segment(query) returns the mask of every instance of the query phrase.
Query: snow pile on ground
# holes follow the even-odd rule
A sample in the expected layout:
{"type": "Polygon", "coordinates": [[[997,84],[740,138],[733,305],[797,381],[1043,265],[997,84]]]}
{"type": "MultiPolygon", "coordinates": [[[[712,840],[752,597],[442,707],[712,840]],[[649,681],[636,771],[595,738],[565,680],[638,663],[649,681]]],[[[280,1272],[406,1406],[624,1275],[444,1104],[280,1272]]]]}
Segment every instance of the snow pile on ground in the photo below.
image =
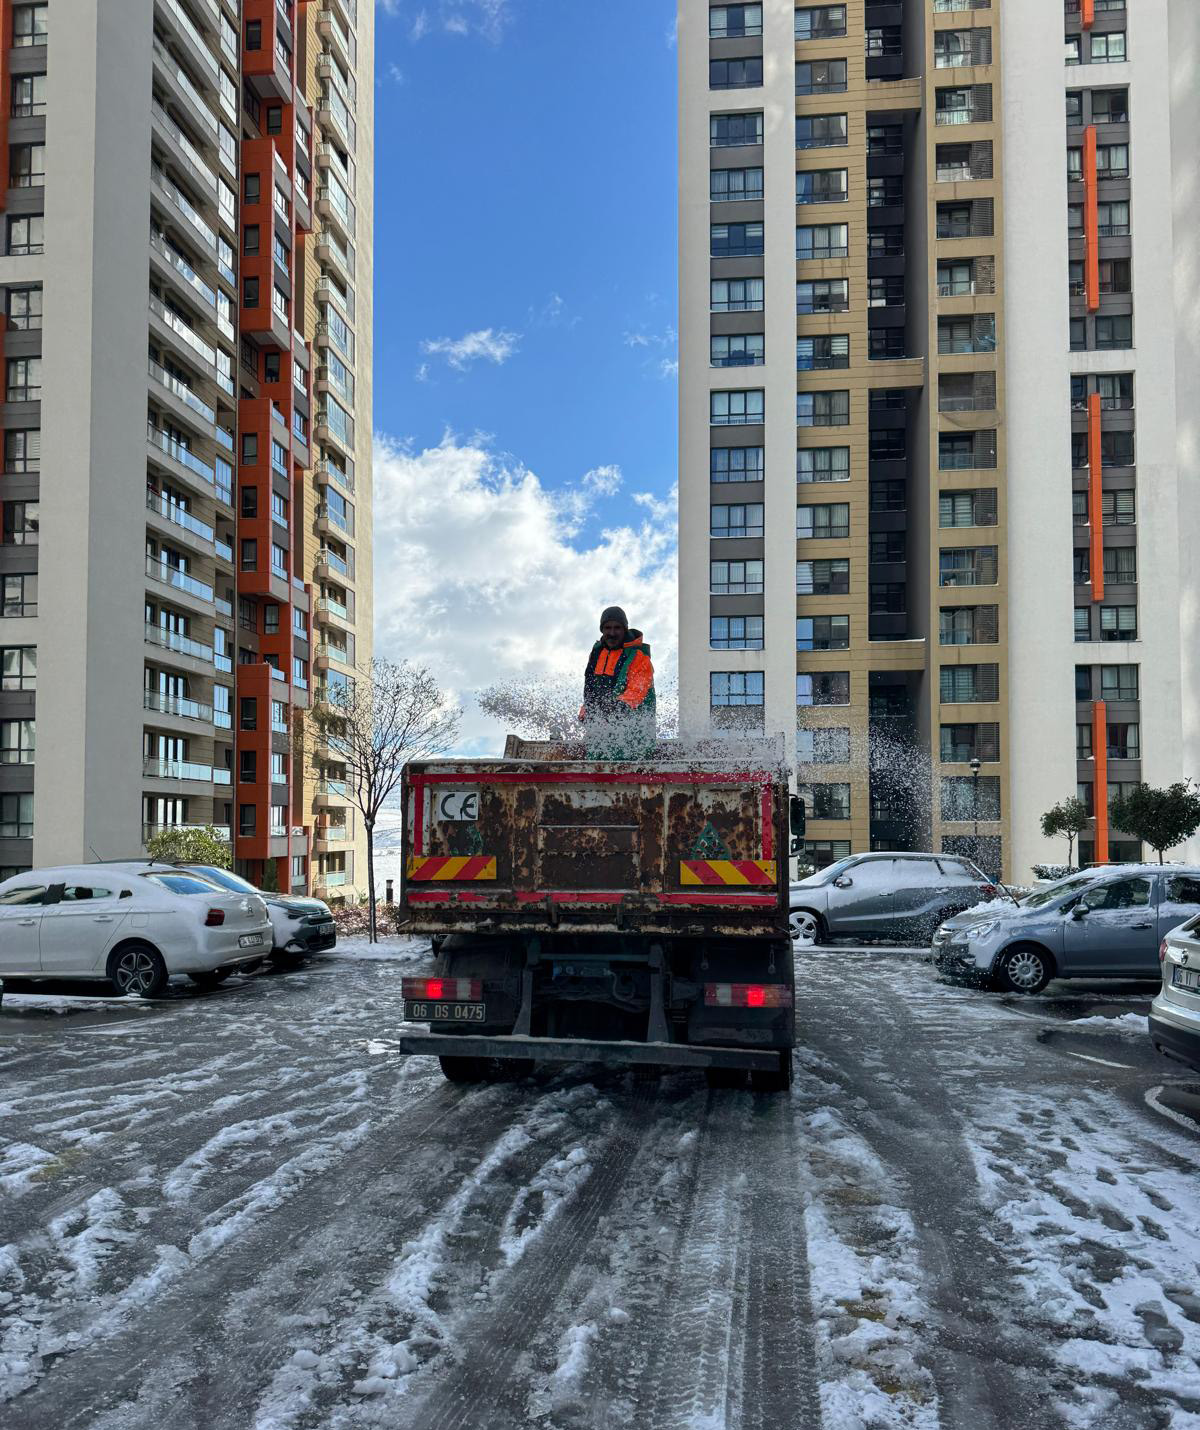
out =
{"type": "Polygon", "coordinates": [[[1091,1027],[1108,1032],[1140,1037],[1147,1036],[1149,1029],[1148,1016],[1131,1012],[1111,1016],[1100,1014],[1070,1020],[1069,1026],[1077,1028],[1091,1027]]]}

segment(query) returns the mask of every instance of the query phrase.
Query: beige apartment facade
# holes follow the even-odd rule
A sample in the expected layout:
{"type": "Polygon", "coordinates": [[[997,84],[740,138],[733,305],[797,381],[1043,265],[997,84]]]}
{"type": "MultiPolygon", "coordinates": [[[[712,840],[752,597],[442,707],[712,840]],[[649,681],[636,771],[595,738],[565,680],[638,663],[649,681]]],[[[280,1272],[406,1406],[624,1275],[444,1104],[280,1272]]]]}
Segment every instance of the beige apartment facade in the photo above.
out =
{"type": "MultiPolygon", "coordinates": [[[[1072,317],[1071,233],[1062,33],[1072,14],[1023,0],[854,0],[832,5],[682,3],[680,7],[680,639],[683,724],[695,730],[765,728],[793,739],[797,785],[808,801],[807,860],[820,865],[853,851],[915,848],[969,855],[994,874],[1027,878],[1032,864],[1066,854],[1040,835],[1040,813],[1077,792],[1102,813],[1085,856],[1134,858],[1140,851],[1104,828],[1106,747],[1127,781],[1154,778],[1184,777],[1195,658],[1177,618],[1151,612],[1158,590],[1115,588],[1125,623],[1128,603],[1144,608],[1139,627],[1110,630],[1112,601],[1079,586],[1077,377],[1145,366],[1172,396],[1169,468],[1151,511],[1139,496],[1137,516],[1178,591],[1191,590],[1175,534],[1157,526],[1160,503],[1190,500],[1174,407],[1196,372],[1169,315],[1133,343],[1120,318],[1131,304],[1104,293],[1083,330],[1072,317]],[[1149,663],[1179,699],[1153,715],[1120,704],[1111,739],[1094,711],[1111,666],[1149,663]],[[1074,727],[1092,722],[1100,733],[1092,759],[1074,727]],[[1095,696],[1083,711],[1084,657],[1092,663],[1095,696]],[[1085,649],[1078,611],[1082,599],[1095,607],[1085,649]]],[[[1170,206],[1192,192],[1171,156],[1171,139],[1186,132],[1188,92],[1164,90],[1155,115],[1145,105],[1145,183],[1159,186],[1144,247],[1158,248],[1170,206]]],[[[1169,38],[1194,40],[1194,17],[1161,1],[1128,25],[1150,76],[1165,59],[1169,38]]],[[[1124,5],[1076,0],[1075,29],[1124,35],[1124,5]]],[[[1136,558],[1103,554],[1132,536],[1097,528],[1096,560],[1127,579],[1136,558]]],[[[1116,88],[1137,60],[1114,56],[1086,77],[1116,88]]],[[[1131,454],[1128,417],[1113,413],[1104,453],[1131,454]]]]}
{"type": "Polygon", "coordinates": [[[135,856],[160,828],[216,825],[241,872],[282,889],[326,889],[334,898],[357,887],[362,842],[335,794],[337,770],[295,759],[291,729],[349,657],[370,656],[370,483],[371,81],[355,96],[358,70],[371,76],[373,8],[339,0],[323,7],[300,0],[124,0],[120,6],[50,2],[0,7],[0,91],[7,172],[0,279],[5,291],[5,356],[0,731],[0,871],[53,862],[135,856]],[[356,110],[353,140],[323,132],[325,92],[340,79],[356,110]],[[354,273],[329,275],[331,231],[353,235],[354,273]],[[321,359],[331,324],[351,356],[337,369],[321,359]],[[352,473],[353,497],[321,496],[337,466],[352,473]],[[320,179],[328,167],[346,175],[332,214],[320,179]],[[342,568],[354,574],[353,599],[340,601],[342,568]]]}

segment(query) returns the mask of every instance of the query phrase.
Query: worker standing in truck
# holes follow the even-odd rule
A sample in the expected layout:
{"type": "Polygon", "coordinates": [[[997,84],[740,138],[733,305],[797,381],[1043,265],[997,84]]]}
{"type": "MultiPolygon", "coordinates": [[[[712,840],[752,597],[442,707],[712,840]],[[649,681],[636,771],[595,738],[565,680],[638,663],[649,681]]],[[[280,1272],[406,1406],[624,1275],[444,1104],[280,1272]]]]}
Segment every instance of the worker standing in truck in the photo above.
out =
{"type": "Polygon", "coordinates": [[[593,647],[585,669],[583,705],[579,715],[584,727],[588,758],[604,760],[634,760],[647,757],[654,752],[656,737],[654,673],[648,646],[640,630],[630,629],[624,610],[615,606],[604,609],[600,619],[601,638],[593,647]]]}

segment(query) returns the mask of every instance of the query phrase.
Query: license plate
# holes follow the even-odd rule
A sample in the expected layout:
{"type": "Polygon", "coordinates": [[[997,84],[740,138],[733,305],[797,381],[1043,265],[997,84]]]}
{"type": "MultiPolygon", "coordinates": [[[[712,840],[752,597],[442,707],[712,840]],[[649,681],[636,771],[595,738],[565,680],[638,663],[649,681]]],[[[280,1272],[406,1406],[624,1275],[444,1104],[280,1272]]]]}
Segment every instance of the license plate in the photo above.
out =
{"type": "Polygon", "coordinates": [[[486,1006],[483,1002],[475,1003],[419,1002],[411,1001],[405,1004],[405,1018],[409,1021],[444,1021],[458,1023],[482,1023],[486,1021],[486,1006]]]}
{"type": "Polygon", "coordinates": [[[244,934],[239,937],[239,946],[244,948],[261,946],[262,940],[262,935],[257,933],[252,934],[244,934]]]}
{"type": "Polygon", "coordinates": [[[1173,982],[1174,986],[1190,991],[1200,990],[1200,970],[1185,969],[1174,965],[1173,972],[1173,982]]]}

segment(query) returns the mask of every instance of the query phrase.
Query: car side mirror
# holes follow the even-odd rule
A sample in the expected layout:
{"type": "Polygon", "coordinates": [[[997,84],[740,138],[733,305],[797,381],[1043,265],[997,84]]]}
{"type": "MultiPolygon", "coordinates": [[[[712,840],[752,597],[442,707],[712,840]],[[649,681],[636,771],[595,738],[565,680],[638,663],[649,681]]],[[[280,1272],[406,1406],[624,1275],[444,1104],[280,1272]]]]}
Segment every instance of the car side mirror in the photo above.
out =
{"type": "Polygon", "coordinates": [[[805,800],[799,796],[793,794],[790,798],[790,833],[797,838],[803,838],[806,831],[806,807],[805,800]]]}
{"type": "Polygon", "coordinates": [[[1071,910],[1071,919],[1076,920],[1084,918],[1089,911],[1089,907],[1086,903],[1080,902],[1074,905],[1071,910]]]}
{"type": "Polygon", "coordinates": [[[833,882],[835,886],[839,888],[847,888],[852,887],[853,881],[851,877],[845,875],[837,877],[833,882]]]}

